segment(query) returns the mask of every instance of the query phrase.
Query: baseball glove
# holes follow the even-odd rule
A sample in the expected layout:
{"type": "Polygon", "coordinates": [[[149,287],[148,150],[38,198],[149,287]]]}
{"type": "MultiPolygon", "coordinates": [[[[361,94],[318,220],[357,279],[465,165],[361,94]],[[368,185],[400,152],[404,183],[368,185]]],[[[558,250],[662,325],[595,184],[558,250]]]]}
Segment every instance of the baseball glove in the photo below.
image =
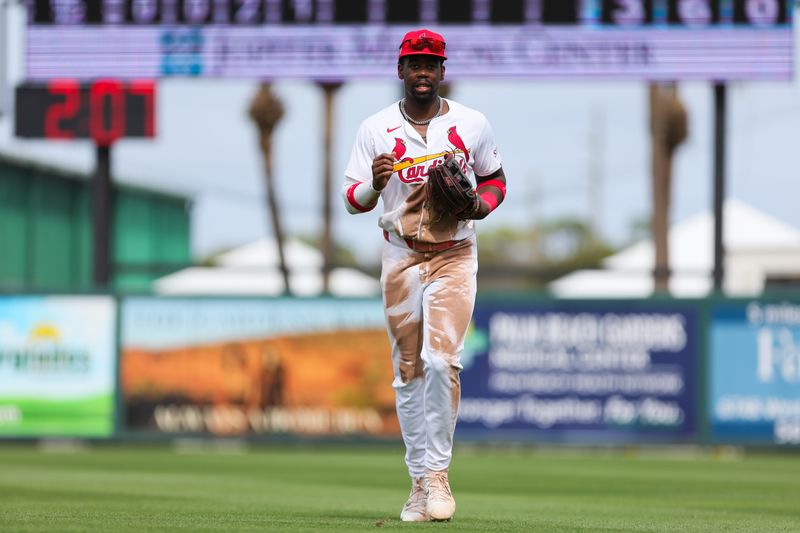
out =
{"type": "Polygon", "coordinates": [[[427,190],[430,206],[441,215],[452,215],[461,220],[470,219],[479,209],[480,201],[468,178],[463,172],[453,154],[445,155],[444,162],[431,168],[428,172],[427,190]]]}

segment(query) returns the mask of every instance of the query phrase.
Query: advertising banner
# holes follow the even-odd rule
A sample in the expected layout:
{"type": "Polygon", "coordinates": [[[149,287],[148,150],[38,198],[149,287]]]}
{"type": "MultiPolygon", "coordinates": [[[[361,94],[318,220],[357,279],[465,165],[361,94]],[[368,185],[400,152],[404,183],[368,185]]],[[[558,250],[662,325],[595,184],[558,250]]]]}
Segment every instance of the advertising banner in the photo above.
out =
{"type": "Polygon", "coordinates": [[[346,435],[399,436],[399,426],[395,415],[391,364],[382,306],[379,299],[178,299],[141,297],[124,299],[121,308],[121,384],[125,431],[164,434],[195,434],[232,436],[290,435],[297,436],[337,436],[346,435]]]}
{"type": "Polygon", "coordinates": [[[82,297],[17,296],[0,298],[0,436],[15,437],[69,436],[84,437],[109,437],[113,432],[115,373],[115,305],[112,298],[102,296],[82,297]]]}
{"type": "Polygon", "coordinates": [[[710,338],[710,387],[709,415],[711,436],[715,441],[775,444],[800,444],[800,303],[751,301],[743,303],[719,303],[713,308],[710,338]]]}
{"type": "Polygon", "coordinates": [[[463,360],[462,397],[458,427],[461,433],[482,438],[496,438],[501,435],[524,440],[570,440],[575,442],[681,441],[692,440],[697,430],[698,315],[693,306],[653,302],[625,303],[604,302],[581,306],[546,302],[524,306],[478,304],[463,360]]]}

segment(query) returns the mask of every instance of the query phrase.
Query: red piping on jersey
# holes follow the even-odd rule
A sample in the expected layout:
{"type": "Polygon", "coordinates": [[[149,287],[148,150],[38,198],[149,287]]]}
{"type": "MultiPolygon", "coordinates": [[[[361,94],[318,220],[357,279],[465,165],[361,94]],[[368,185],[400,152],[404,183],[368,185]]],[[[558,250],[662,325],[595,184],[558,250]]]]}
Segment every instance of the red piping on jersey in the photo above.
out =
{"type": "Polygon", "coordinates": [[[366,212],[371,211],[374,206],[370,207],[366,207],[359,204],[354,195],[356,187],[362,183],[356,183],[349,187],[346,195],[349,203],[356,209],[361,212],[366,212]]]}

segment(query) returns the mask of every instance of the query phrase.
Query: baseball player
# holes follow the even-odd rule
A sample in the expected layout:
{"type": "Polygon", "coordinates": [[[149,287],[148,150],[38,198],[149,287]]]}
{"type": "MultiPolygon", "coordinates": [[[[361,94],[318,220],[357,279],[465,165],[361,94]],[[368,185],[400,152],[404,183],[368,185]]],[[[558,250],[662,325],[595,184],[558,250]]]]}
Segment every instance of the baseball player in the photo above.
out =
{"type": "Polygon", "coordinates": [[[506,181],[489,122],[482,113],[437,95],[445,75],[446,45],[443,36],[426,29],[406,33],[400,45],[397,73],[404,86],[404,98],[366,119],[359,128],[348,165],[342,191],[347,211],[353,214],[371,211],[382,197],[384,210],[378,221],[385,239],[382,255],[381,284],[393,364],[396,407],[406,451],[405,458],[413,487],[400,515],[403,521],[450,520],[456,507],[447,478],[460,395],[460,356],[474,307],[476,291],[477,258],[474,219],[483,219],[504,200],[506,181]],[[475,185],[476,204],[467,215],[434,211],[426,185],[429,171],[453,154],[464,173],[475,185]]]}

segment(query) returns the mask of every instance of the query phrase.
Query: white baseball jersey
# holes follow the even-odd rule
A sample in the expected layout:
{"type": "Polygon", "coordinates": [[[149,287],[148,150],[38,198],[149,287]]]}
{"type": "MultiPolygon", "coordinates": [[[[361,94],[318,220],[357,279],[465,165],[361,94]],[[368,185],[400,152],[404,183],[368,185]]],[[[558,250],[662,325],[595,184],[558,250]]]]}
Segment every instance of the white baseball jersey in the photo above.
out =
{"type": "Polygon", "coordinates": [[[443,162],[445,153],[454,152],[464,172],[475,186],[475,175],[482,176],[490,175],[502,166],[490,124],[483,114],[451,100],[446,100],[450,111],[430,121],[427,132],[427,143],[403,117],[396,102],[368,118],[360,126],[345,173],[346,178],[343,193],[348,210],[353,213],[370,210],[375,206],[359,204],[356,189],[359,185],[371,187],[373,158],[382,153],[395,153],[397,160],[394,166],[394,173],[380,194],[384,204],[384,213],[379,219],[379,226],[386,231],[403,238],[432,243],[466,239],[475,233],[473,220],[461,221],[452,216],[434,218],[426,207],[425,185],[429,168],[443,162]]]}

